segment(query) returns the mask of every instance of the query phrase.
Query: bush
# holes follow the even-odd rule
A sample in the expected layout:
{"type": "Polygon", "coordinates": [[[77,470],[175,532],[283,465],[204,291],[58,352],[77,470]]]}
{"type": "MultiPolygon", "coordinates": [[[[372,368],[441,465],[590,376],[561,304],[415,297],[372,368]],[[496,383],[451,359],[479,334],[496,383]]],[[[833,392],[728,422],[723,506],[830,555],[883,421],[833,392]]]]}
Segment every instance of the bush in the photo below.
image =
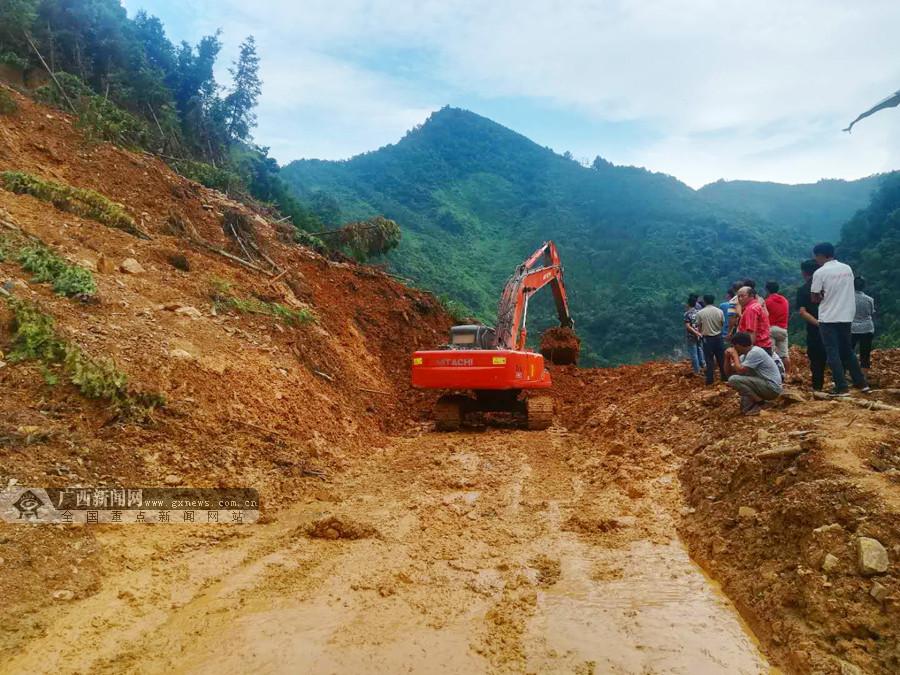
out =
{"type": "Polygon", "coordinates": [[[17,112],[18,108],[18,105],[13,97],[4,89],[0,89],[0,115],[11,115],[17,112]]]}
{"type": "Polygon", "coordinates": [[[394,221],[381,216],[377,216],[367,220],[350,223],[337,230],[335,235],[341,245],[347,249],[354,258],[361,260],[386,253],[398,245],[401,238],[401,231],[399,225],[394,221]]]}
{"type": "Polygon", "coordinates": [[[327,254],[329,250],[323,240],[307,232],[300,230],[296,230],[294,234],[294,239],[296,243],[307,247],[323,255],[327,254]]]}
{"type": "Polygon", "coordinates": [[[28,67],[28,60],[13,52],[9,51],[5,51],[0,53],[0,63],[23,71],[28,67]]]}
{"type": "Polygon", "coordinates": [[[17,260],[25,270],[33,274],[33,280],[39,283],[51,283],[55,292],[67,296],[75,296],[90,297],[96,293],[96,287],[91,271],[69,263],[48,249],[42,246],[31,246],[20,250],[17,256],[17,260]]]}
{"type": "Polygon", "coordinates": [[[171,163],[172,168],[184,177],[197,182],[209,188],[218,190],[227,194],[232,191],[243,193],[245,188],[241,179],[237,174],[227,169],[221,168],[202,162],[187,160],[178,160],[171,163]]]}
{"type": "Polygon", "coordinates": [[[56,208],[83,217],[92,219],[104,224],[139,236],[143,236],[132,218],[125,212],[124,207],[91,190],[77,188],[43,179],[21,172],[6,171],[0,173],[0,186],[17,194],[28,194],[38,199],[52,203],[56,208]]]}
{"type": "Polygon", "coordinates": [[[164,405],[164,399],[160,394],[136,392],[128,388],[126,375],[118,370],[111,361],[91,359],[76,346],[66,341],[57,334],[53,319],[39,310],[35,305],[15,298],[9,298],[8,303],[13,313],[13,345],[8,357],[10,362],[39,361],[48,384],[57,384],[58,378],[51,368],[59,369],[85,397],[109,401],[118,412],[131,415],[145,415],[157,407],[164,405]]]}

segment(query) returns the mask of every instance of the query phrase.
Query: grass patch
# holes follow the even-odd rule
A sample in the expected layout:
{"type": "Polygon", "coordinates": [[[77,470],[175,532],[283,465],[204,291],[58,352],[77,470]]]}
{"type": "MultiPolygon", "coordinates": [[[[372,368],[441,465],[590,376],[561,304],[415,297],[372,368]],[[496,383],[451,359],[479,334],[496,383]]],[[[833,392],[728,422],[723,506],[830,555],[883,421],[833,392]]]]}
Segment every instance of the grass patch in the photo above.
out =
{"type": "Polygon", "coordinates": [[[12,96],[4,89],[0,88],[0,115],[12,115],[18,111],[18,105],[12,96]]]}
{"type": "Polygon", "coordinates": [[[53,204],[57,209],[83,217],[92,219],[105,225],[139,236],[144,236],[131,217],[125,211],[123,206],[92,190],[76,188],[71,186],[42,179],[27,173],[11,171],[0,172],[0,186],[17,194],[28,194],[36,198],[53,204]]]}
{"type": "Polygon", "coordinates": [[[9,297],[7,301],[13,313],[13,343],[7,358],[11,363],[37,361],[40,365],[46,381],[51,385],[57,384],[62,376],[88,398],[107,400],[118,413],[133,416],[144,416],[166,402],[160,394],[137,392],[128,387],[127,376],[116,368],[112,361],[93,359],[82,352],[79,347],[65,340],[57,333],[53,319],[39,310],[35,305],[20,299],[9,297]]]}
{"type": "Polygon", "coordinates": [[[316,321],[315,313],[308,309],[293,309],[276,302],[269,302],[254,298],[242,298],[235,296],[232,292],[232,284],[220,278],[212,278],[210,282],[212,286],[212,297],[216,310],[235,311],[242,313],[253,314],[268,316],[288,325],[299,326],[310,324],[316,321]]]}
{"type": "Polygon", "coordinates": [[[30,246],[20,250],[15,258],[25,270],[33,274],[33,281],[40,283],[51,283],[54,291],[59,294],[69,296],[92,297],[96,292],[96,287],[91,271],[70,263],[43,246],[30,246]]]}

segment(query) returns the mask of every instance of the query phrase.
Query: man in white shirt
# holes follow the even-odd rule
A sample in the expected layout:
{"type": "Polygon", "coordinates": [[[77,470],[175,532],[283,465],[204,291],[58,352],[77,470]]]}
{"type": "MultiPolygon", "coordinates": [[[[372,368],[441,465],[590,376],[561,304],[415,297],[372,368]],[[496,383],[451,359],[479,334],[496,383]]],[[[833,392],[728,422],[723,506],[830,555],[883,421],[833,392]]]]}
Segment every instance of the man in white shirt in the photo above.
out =
{"type": "Polygon", "coordinates": [[[820,243],[813,248],[813,255],[820,266],[812,276],[810,291],[812,301],[819,304],[818,313],[819,328],[835,387],[829,393],[834,396],[842,397],[850,395],[844,371],[844,362],[848,365],[854,386],[867,393],[870,389],[851,344],[851,326],[856,310],[854,276],[850,266],[834,259],[834,246],[829,243],[820,243]]]}

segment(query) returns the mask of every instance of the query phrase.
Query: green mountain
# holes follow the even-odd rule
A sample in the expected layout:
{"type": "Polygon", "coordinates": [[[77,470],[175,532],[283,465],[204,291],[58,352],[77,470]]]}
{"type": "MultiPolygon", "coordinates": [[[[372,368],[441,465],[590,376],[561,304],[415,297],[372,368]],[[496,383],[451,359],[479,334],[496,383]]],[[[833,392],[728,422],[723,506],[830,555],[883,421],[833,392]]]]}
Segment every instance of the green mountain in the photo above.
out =
{"type": "Polygon", "coordinates": [[[854,215],[856,211],[866,206],[881,177],[876,175],[852,181],[838,180],[821,180],[813,184],[790,185],[768,182],[746,181],[718,181],[702,187],[698,193],[712,203],[722,207],[746,211],[771,222],[787,226],[799,232],[810,241],[838,241],[841,226],[854,215]]]}
{"type": "Polygon", "coordinates": [[[844,225],[837,256],[853,266],[855,274],[863,276],[867,282],[867,291],[876,301],[876,337],[878,346],[884,347],[900,345],[900,280],[896,271],[900,268],[900,171],[884,177],[867,208],[860,211],[844,225]]]}
{"type": "MultiPolygon", "coordinates": [[[[403,242],[388,258],[394,268],[423,286],[465,304],[480,318],[492,323],[502,285],[518,263],[546,239],[554,239],[562,252],[578,332],[584,341],[586,362],[607,364],[670,356],[682,345],[682,306],[687,292],[712,292],[719,298],[729,283],[739,277],[792,279],[798,258],[808,254],[809,242],[782,226],[713,204],[673,177],[636,168],[615,166],[598,158],[590,168],[555,153],[506,128],[474,113],[448,107],[439,111],[397,143],[344,161],[300,160],[285,166],[281,175],[298,196],[309,203],[335,201],[343,221],[383,214],[403,227],[403,242]]],[[[536,297],[528,318],[531,336],[553,322],[548,293],[536,297]]]]}

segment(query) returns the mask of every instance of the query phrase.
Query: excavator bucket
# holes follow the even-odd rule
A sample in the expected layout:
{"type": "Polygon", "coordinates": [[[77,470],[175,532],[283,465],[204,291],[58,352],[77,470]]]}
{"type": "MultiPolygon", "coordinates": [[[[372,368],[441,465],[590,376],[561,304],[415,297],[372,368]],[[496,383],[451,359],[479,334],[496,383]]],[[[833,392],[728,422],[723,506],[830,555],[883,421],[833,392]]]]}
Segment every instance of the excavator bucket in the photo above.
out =
{"type": "Polygon", "coordinates": [[[541,335],[540,352],[548,361],[557,365],[571,365],[577,363],[580,351],[581,341],[571,328],[557,327],[546,331],[541,335]]]}

